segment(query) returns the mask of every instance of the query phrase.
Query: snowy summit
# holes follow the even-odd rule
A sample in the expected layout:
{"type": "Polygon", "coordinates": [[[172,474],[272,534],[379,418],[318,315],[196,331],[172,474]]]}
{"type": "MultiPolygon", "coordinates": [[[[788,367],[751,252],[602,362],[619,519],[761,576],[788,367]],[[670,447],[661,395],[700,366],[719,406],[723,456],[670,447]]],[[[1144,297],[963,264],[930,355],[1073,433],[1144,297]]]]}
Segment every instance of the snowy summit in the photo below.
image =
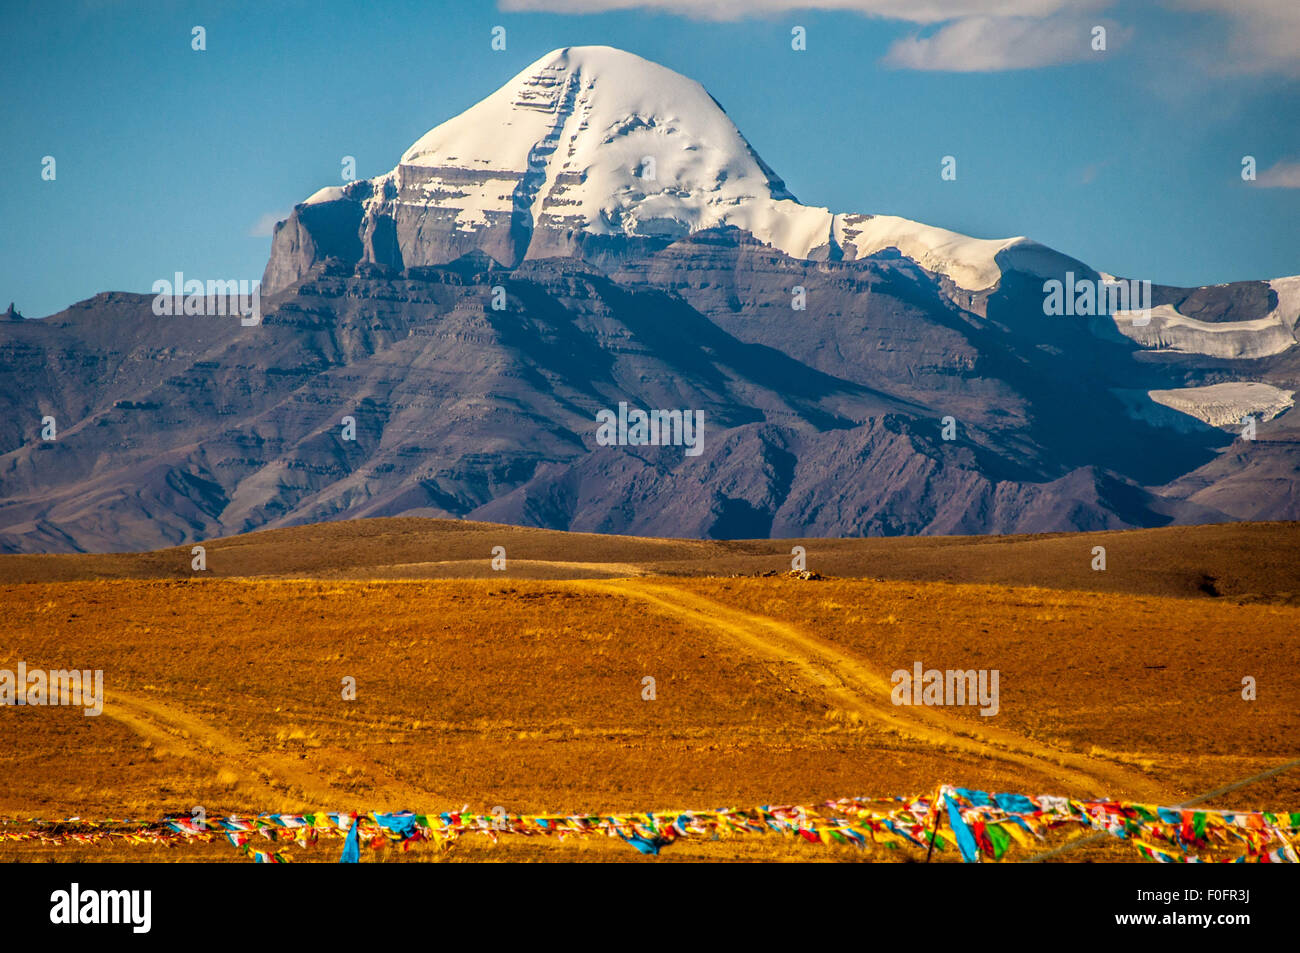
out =
{"type": "MultiPolygon", "coordinates": [[[[299,209],[353,202],[360,206],[359,236],[371,260],[402,265],[440,264],[476,248],[511,266],[524,259],[599,251],[608,240],[623,238],[663,244],[713,226],[735,225],[796,259],[856,259],[892,247],[969,292],[994,287],[1002,272],[996,257],[1012,248],[1023,265],[1048,250],[1024,239],[980,240],[892,216],[841,214],[799,203],[701,84],[641,57],[606,46],[560,48],[540,58],[483,101],[425,134],[405,152],[395,170],[374,179],[319,190],[299,209]]],[[[265,286],[272,292],[297,280],[335,237],[321,234],[323,223],[355,216],[319,213],[279,227],[265,286]]]]}

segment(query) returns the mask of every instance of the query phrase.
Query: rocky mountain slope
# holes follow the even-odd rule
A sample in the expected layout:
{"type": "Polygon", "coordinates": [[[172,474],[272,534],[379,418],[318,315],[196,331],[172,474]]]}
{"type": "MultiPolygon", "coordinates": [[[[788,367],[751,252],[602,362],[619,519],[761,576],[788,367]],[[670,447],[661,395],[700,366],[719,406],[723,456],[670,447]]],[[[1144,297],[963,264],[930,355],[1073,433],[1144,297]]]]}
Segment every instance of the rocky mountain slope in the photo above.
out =
{"type": "Polygon", "coordinates": [[[479,105],[421,137],[387,176],[320,190],[276,229],[258,326],[227,316],[154,316],[151,295],[106,293],[44,320],[0,320],[0,551],[139,550],[269,527],[364,516],[445,516],[595,532],[724,538],[1038,532],[1300,517],[1295,485],[1300,447],[1289,409],[1299,375],[1300,279],[1185,289],[1155,286],[1149,322],[1124,314],[1046,316],[1044,280],[1107,278],[1071,258],[1024,239],[985,242],[889,216],[845,215],[800,205],[698,84],[639,58],[603,47],[549,53],[479,105]],[[676,446],[603,445],[597,415],[621,407],[702,412],[705,437],[697,457],[676,446]],[[1239,418],[1256,415],[1255,440],[1241,439],[1239,418]],[[41,439],[43,417],[56,418],[57,440],[41,439]]]}

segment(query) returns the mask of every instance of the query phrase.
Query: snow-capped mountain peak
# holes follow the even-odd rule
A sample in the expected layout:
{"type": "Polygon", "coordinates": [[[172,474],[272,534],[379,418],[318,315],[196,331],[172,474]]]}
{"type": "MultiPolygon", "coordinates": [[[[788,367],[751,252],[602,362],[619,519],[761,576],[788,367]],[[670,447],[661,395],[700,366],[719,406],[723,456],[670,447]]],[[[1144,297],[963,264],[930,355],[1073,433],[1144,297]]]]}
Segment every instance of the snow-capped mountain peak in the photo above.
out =
{"type": "Polygon", "coordinates": [[[499,179],[484,175],[478,188],[464,196],[465,212],[528,210],[535,226],[547,220],[603,233],[677,233],[710,226],[734,206],[758,199],[791,199],[780,180],[764,165],[722,109],[698,83],[640,57],[606,46],[559,49],[537,60],[481,103],[423,135],[402,157],[399,169],[453,170],[450,181],[434,177],[421,184],[428,194],[456,184],[455,170],[500,174],[499,179]]]}
{"type": "MultiPolygon", "coordinates": [[[[605,252],[614,240],[664,244],[705,228],[733,225],[797,259],[860,258],[892,247],[969,292],[988,290],[1000,280],[999,256],[1015,246],[1030,257],[1047,250],[1023,239],[981,240],[893,216],[831,213],[828,209],[800,204],[756,153],[719,104],[700,83],[634,54],[604,46],[558,48],[535,61],[487,98],[425,134],[405,152],[395,170],[371,180],[321,189],[302,205],[309,207],[356,202],[360,207],[359,236],[364,259],[405,266],[444,263],[476,248],[511,266],[526,258],[605,252]]],[[[355,214],[300,211],[276,235],[265,285],[271,292],[296,280],[330,247],[356,246],[355,238],[331,233],[342,219],[351,228],[355,214]]]]}

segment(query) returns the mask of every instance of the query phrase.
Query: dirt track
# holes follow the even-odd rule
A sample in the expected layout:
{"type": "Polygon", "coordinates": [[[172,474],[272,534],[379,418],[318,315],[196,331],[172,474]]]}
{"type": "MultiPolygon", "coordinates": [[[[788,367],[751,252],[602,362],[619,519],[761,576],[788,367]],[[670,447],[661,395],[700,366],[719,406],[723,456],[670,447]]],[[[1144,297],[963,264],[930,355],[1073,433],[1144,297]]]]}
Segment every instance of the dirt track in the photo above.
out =
{"type": "Polygon", "coordinates": [[[1140,792],[1144,799],[1160,802],[1169,793],[1144,775],[1098,759],[1082,757],[1057,750],[991,725],[974,730],[969,722],[959,721],[936,707],[896,706],[891,701],[891,683],[876,668],[826,642],[779,621],[728,607],[683,589],[629,580],[572,584],[647,603],[660,612],[681,617],[696,626],[721,633],[735,640],[740,648],[795,667],[806,682],[843,709],[895,730],[902,736],[924,744],[943,745],[981,757],[1000,759],[1039,776],[1041,785],[1059,784],[1064,781],[1100,796],[1121,789],[1140,792]]]}

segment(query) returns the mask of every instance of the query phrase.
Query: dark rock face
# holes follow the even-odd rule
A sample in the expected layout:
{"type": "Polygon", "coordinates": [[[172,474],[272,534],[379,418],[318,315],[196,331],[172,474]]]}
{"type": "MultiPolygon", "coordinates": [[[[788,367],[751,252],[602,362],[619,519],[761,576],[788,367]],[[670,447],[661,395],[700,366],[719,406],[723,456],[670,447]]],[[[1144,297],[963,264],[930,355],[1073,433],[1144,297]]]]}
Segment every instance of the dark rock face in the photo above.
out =
{"type": "MultiPolygon", "coordinates": [[[[1043,318],[1041,278],[1008,273],[977,314],[956,303],[943,283],[908,259],[888,253],[854,262],[793,260],[733,228],[701,232],[657,250],[613,248],[605,269],[576,258],[525,259],[513,267],[482,248],[444,265],[395,261],[353,263],[358,224],[338,202],[306,209],[316,231],[276,237],[315,259],[305,278],[263,301],[263,324],[246,328],[234,317],[155,317],[147,295],[104,294],[45,320],[0,325],[3,375],[0,540],[3,551],[129,550],[162,546],[266,527],[364,516],[452,516],[576,530],[717,538],[1062,531],[1295,516],[1296,442],[1285,415],[1263,425],[1253,444],[1214,427],[1155,427],[1124,413],[1116,389],[1176,387],[1205,379],[1204,362],[1138,360],[1138,346],[1084,318],[1043,318]],[[703,411],[705,437],[698,457],[677,446],[598,445],[597,413],[628,408],[703,411]],[[57,419],[57,440],[40,439],[42,416],[57,419]],[[792,311],[790,288],[804,287],[808,308],[792,311]],[[342,440],[343,417],[355,419],[356,440],[342,440]],[[491,307],[496,288],[504,288],[506,309],[491,307]],[[956,439],[942,438],[948,416],[956,439]]],[[[1256,371],[1293,375],[1291,352],[1251,364],[1256,371]]],[[[364,231],[375,249],[388,240],[377,224],[364,231]]]]}
{"type": "MultiPolygon", "coordinates": [[[[445,265],[475,252],[513,269],[526,259],[577,258],[601,268],[617,267],[619,263],[666,247],[673,239],[636,236],[604,236],[575,227],[566,227],[562,218],[545,214],[536,228],[525,210],[510,214],[483,212],[488,224],[472,230],[456,227],[457,209],[398,202],[388,212],[362,203],[370,192],[370,182],[359,182],[345,190],[349,197],[333,201],[300,206],[275,229],[271,254],[263,276],[263,294],[274,294],[295,284],[328,258],[337,258],[350,266],[365,262],[399,270],[409,267],[445,265]]],[[[433,169],[404,169],[403,194],[409,189],[426,202],[428,194],[412,187],[436,173],[443,182],[449,177],[471,175],[463,170],[433,169]]]]}
{"type": "Polygon", "coordinates": [[[1278,296],[1265,281],[1244,281],[1225,285],[1186,289],[1157,285],[1152,288],[1152,301],[1154,305],[1171,304],[1182,314],[1200,321],[1211,323],[1254,320],[1264,317],[1278,305],[1278,296]]]}
{"type": "Polygon", "coordinates": [[[373,256],[366,256],[360,231],[363,217],[361,204],[351,201],[340,201],[316,205],[298,207],[286,222],[276,224],[271,253],[263,278],[263,294],[271,294],[300,280],[317,263],[333,256],[352,265],[363,260],[374,261],[373,256]]]}

